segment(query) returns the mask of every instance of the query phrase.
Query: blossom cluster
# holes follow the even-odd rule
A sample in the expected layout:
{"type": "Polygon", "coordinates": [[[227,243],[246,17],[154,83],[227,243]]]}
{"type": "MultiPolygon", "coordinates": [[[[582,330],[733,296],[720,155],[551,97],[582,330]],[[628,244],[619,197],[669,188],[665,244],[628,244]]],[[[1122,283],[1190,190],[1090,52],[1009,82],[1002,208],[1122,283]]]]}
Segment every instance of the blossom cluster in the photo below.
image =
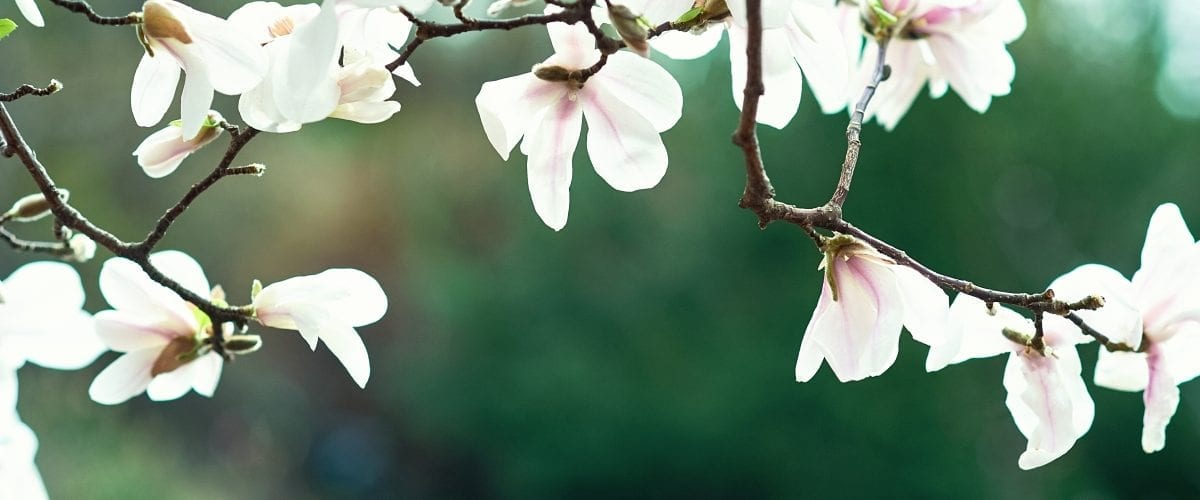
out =
{"type": "MultiPolygon", "coordinates": [[[[844,382],[880,375],[895,362],[902,325],[916,340],[930,347],[925,369],[932,372],[963,361],[1006,353],[1010,356],[1003,378],[1007,407],[1029,446],[1019,459],[1021,469],[1037,468],[1065,454],[1091,427],[1095,407],[1085,385],[1076,346],[1094,341],[1064,317],[1046,314],[1040,326],[1012,310],[960,292],[951,305],[946,294],[926,278],[849,235],[838,235],[824,241],[825,282],[816,309],[803,337],[796,367],[796,380],[806,383],[826,361],[838,379],[844,382]]],[[[1141,268],[1128,279],[1114,269],[1098,264],[1083,265],[1054,280],[1049,287],[1058,299],[1068,302],[1090,301],[1103,307],[1075,311],[1086,323],[1104,334],[1109,344],[1125,348],[1113,351],[1101,345],[1094,375],[1095,385],[1116,390],[1142,392],[1145,408],[1141,443],[1146,454],[1165,447],[1165,430],[1179,403],[1179,385],[1200,375],[1200,247],[1174,204],[1163,204],[1152,216],[1141,256],[1141,268]]]]}
{"type": "MultiPolygon", "coordinates": [[[[17,417],[17,371],[28,362],[48,368],[74,370],[85,368],[108,350],[123,353],[97,375],[88,391],[92,400],[105,405],[120,404],[144,392],[153,401],[175,400],[192,391],[211,398],[217,387],[225,357],[251,353],[261,346],[261,337],[243,331],[230,322],[216,324],[196,306],[150,278],[138,264],[118,257],[104,262],[99,279],[100,291],[111,308],[92,315],[84,310],[84,290],[78,273],[66,263],[36,262],[22,266],[0,284],[0,481],[5,495],[13,494],[12,498],[45,498],[45,490],[33,461],[37,446],[36,435],[17,417]]],[[[292,278],[263,287],[255,281],[250,305],[244,308],[251,319],[264,327],[297,331],[313,350],[322,341],[347,370],[356,384],[365,387],[371,371],[366,348],[354,328],[377,322],[387,310],[387,298],[377,282],[360,270],[332,269],[316,275],[292,278]]],[[[163,251],[149,256],[154,267],[192,293],[213,297],[214,303],[226,303],[221,287],[211,287],[199,263],[181,251],[163,251]]]]}

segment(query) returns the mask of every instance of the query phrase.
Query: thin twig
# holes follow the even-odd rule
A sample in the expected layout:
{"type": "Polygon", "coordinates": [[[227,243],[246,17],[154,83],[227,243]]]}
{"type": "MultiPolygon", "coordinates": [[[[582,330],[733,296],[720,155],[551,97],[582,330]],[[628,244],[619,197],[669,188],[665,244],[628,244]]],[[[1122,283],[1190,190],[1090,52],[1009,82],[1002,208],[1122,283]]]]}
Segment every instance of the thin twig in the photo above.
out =
{"type": "Polygon", "coordinates": [[[41,88],[28,84],[23,84],[11,93],[6,93],[0,92],[0,102],[11,102],[28,95],[39,96],[48,96],[62,89],[62,84],[56,80],[52,80],[46,87],[41,88]]]}
{"type": "Polygon", "coordinates": [[[49,1],[72,12],[84,14],[91,22],[99,25],[116,26],[139,24],[142,20],[140,15],[135,12],[122,16],[112,17],[99,15],[86,1],[80,0],[51,0],[49,1]]]}
{"type": "Polygon", "coordinates": [[[861,146],[860,136],[866,109],[875,93],[878,85],[888,77],[889,69],[885,62],[886,52],[889,45],[889,38],[884,38],[877,43],[878,51],[876,63],[871,80],[865,88],[859,100],[854,109],[846,131],[847,149],[836,188],[827,206],[840,212],[848,194],[854,174],[861,146]]]}

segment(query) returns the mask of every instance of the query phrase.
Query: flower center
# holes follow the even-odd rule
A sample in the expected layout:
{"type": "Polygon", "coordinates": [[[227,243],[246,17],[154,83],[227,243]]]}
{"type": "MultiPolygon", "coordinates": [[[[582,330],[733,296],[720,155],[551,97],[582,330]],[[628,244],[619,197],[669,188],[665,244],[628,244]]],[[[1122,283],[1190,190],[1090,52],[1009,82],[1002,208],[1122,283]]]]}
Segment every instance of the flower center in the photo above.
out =
{"type": "Polygon", "coordinates": [[[295,28],[295,21],[289,16],[285,16],[278,19],[268,27],[268,30],[271,35],[276,38],[291,34],[295,28]]]}

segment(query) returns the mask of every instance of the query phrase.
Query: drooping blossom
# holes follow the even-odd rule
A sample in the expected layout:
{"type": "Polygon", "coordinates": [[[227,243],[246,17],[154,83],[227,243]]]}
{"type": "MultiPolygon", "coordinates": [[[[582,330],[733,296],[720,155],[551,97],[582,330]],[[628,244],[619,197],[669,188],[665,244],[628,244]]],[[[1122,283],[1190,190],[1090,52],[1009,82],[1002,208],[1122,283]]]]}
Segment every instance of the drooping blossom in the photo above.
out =
{"type": "Polygon", "coordinates": [[[182,126],[180,122],[172,122],[166,127],[148,136],[133,152],[146,175],[152,178],[161,178],[173,173],[186,158],[217,138],[223,130],[219,125],[224,119],[218,112],[210,111],[200,133],[190,140],[184,140],[182,126]]]}
{"type": "Polygon", "coordinates": [[[910,107],[928,81],[931,97],[940,98],[950,87],[975,111],[982,113],[989,108],[992,98],[1009,94],[1015,74],[1015,64],[1006,47],[1022,35],[1026,26],[1025,14],[1018,0],[881,0],[877,2],[863,0],[857,7],[848,3],[841,3],[841,22],[852,64],[858,68],[847,95],[852,108],[873,74],[878,54],[874,31],[882,28],[890,39],[885,60],[892,70],[888,80],[879,86],[866,114],[868,120],[873,117],[888,130],[893,129],[910,107]],[[869,6],[876,2],[894,21],[884,20],[869,6]]]}
{"type": "Polygon", "coordinates": [[[557,22],[546,25],[556,53],[528,73],[484,83],[475,100],[485,132],[496,151],[506,160],[514,146],[521,140],[521,150],[528,158],[528,185],[535,210],[544,223],[556,231],[563,228],[567,222],[573,157],[584,118],[588,122],[587,151],[596,172],[614,189],[628,192],[655,187],[665,174],[668,160],[660,133],[672,127],[682,115],[682,90],[668,72],[653,62],[627,52],[611,53],[602,69],[585,80],[580,73],[600,60],[600,52],[594,48],[594,38],[582,24],[568,25],[557,22]]]}
{"type": "Polygon", "coordinates": [[[84,303],[84,293],[78,273],[69,265],[57,262],[34,262],[20,267],[0,284],[0,371],[16,370],[28,361],[44,367],[66,370],[80,369],[88,365],[106,350],[96,335],[90,315],[82,310],[84,303]]]}
{"type": "Polygon", "coordinates": [[[34,0],[15,0],[18,8],[26,20],[31,24],[38,27],[44,27],[44,19],[39,9],[34,0]]]}
{"type": "MultiPolygon", "coordinates": [[[[757,121],[782,130],[794,116],[801,100],[803,82],[808,81],[824,113],[834,113],[845,107],[845,95],[850,72],[845,51],[844,38],[839,28],[833,3],[826,0],[767,0],[762,7],[763,26],[762,57],[764,93],[761,98],[757,121]]],[[[651,47],[674,59],[695,59],[712,51],[720,41],[722,32],[729,33],[732,91],[735,103],[741,109],[747,73],[747,26],[744,1],[710,2],[718,11],[699,14],[712,20],[702,22],[688,32],[669,30],[649,40],[651,47]]],[[[692,0],[627,0],[620,3],[635,12],[640,12],[653,25],[676,20],[694,6],[692,0]]]]}
{"type": "Polygon", "coordinates": [[[275,328],[298,331],[314,351],[321,340],[343,365],[356,383],[364,388],[371,373],[368,354],[360,336],[354,328],[371,324],[381,319],[387,309],[387,297],[376,280],[361,271],[350,269],[330,269],[319,274],[292,278],[266,286],[253,297],[254,317],[260,324],[275,328]]]}
{"type": "Polygon", "coordinates": [[[143,6],[143,22],[139,28],[146,51],[135,73],[131,96],[131,105],[137,124],[144,127],[154,126],[162,119],[173,100],[181,69],[187,74],[181,98],[182,136],[184,140],[191,140],[200,134],[211,106],[214,91],[229,95],[238,95],[258,85],[268,68],[266,52],[248,35],[225,20],[193,9],[174,0],[149,0],[143,6]]]}
{"type": "Polygon", "coordinates": [[[1095,264],[1084,266],[1063,277],[1055,289],[1060,297],[1069,300],[1082,293],[1098,293],[1106,298],[1106,306],[1097,311],[1082,311],[1078,313],[1094,328],[1137,352],[1110,352],[1102,347],[1096,367],[1095,383],[1100,386],[1123,391],[1142,391],[1145,408],[1141,444],[1146,453],[1159,452],[1165,445],[1165,430],[1179,404],[1179,385],[1200,375],[1200,251],[1176,204],[1164,204],[1156,209],[1150,221],[1141,257],[1141,268],[1128,280],[1111,268],[1095,264]],[[1115,300],[1123,307],[1111,307],[1115,300]]]}
{"type": "Polygon", "coordinates": [[[805,383],[814,376],[824,359],[841,382],[854,381],[883,374],[897,358],[901,327],[907,327],[916,340],[931,345],[941,342],[948,306],[948,298],[942,290],[912,269],[900,265],[849,235],[839,235],[824,241],[825,256],[820,266],[826,272],[823,286],[816,308],[804,334],[795,370],[796,380],[805,383]]]}
{"type": "Polygon", "coordinates": [[[48,498],[41,476],[34,461],[38,446],[37,438],[33,431],[19,419],[15,411],[4,412],[0,407],[0,495],[7,499],[39,500],[48,498]]]}
{"type": "MultiPolygon", "coordinates": [[[[320,103],[314,104],[301,116],[291,116],[285,112],[286,106],[278,91],[290,92],[289,86],[278,84],[290,77],[283,72],[284,60],[294,44],[303,42],[296,34],[318,19],[321,9],[315,3],[284,7],[274,2],[251,2],[230,15],[230,22],[258,36],[257,41],[264,44],[270,56],[271,71],[259,85],[242,95],[239,101],[239,112],[249,125],[260,130],[282,133],[298,130],[302,125],[332,117],[363,123],[378,123],[389,118],[400,109],[400,104],[389,100],[396,88],[391,74],[378,59],[379,46],[369,47],[377,54],[373,57],[366,47],[344,45],[340,66],[336,60],[324,66],[326,73],[320,84],[320,103]]],[[[387,9],[352,9],[345,14],[362,29],[373,28],[377,34],[379,29],[390,27],[387,9]],[[384,19],[371,13],[380,10],[384,19]]],[[[358,41],[377,43],[381,34],[370,35],[347,29],[346,34],[355,33],[358,41]]]]}
{"type": "Polygon", "coordinates": [[[947,321],[946,336],[943,342],[931,346],[927,368],[933,372],[952,363],[1010,353],[1002,382],[1007,392],[1006,404],[1018,429],[1028,440],[1026,451],[1018,459],[1019,468],[1027,470],[1042,466],[1064,455],[1090,428],[1094,415],[1094,405],[1081,376],[1082,365],[1074,345],[1092,340],[1078,333],[1073,324],[1057,316],[1047,315],[1044,319],[1044,349],[1034,348],[1035,328],[1033,322],[1002,306],[994,305],[990,309],[982,300],[960,293],[951,305],[947,321]]]}
{"type": "MultiPolygon", "coordinates": [[[[191,390],[210,398],[217,386],[224,362],[219,355],[207,348],[203,340],[212,335],[212,322],[207,316],[169,289],[155,282],[133,261],[114,257],[103,264],[99,281],[102,294],[113,309],[100,312],[95,317],[97,333],[108,348],[124,354],[103,370],[95,379],[88,390],[91,398],[98,403],[110,405],[122,403],[144,391],[154,401],[175,400],[191,390]]],[[[200,265],[188,255],[177,251],[165,251],[152,254],[149,261],[166,276],[174,280],[191,292],[201,296],[210,295],[209,283],[200,265]]]]}

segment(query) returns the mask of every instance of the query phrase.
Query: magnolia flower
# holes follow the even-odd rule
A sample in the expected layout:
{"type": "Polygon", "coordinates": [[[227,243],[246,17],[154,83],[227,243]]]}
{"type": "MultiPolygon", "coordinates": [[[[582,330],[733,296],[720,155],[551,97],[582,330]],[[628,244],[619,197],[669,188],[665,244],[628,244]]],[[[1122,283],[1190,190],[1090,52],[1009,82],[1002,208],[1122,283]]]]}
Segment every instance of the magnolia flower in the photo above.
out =
{"type": "Polygon", "coordinates": [[[1033,346],[1034,327],[1033,322],[1002,306],[988,307],[982,300],[960,293],[950,307],[945,339],[930,349],[928,369],[933,372],[951,363],[1009,353],[1003,381],[1007,393],[1006,404],[1019,430],[1028,439],[1027,450],[1019,457],[1018,466],[1026,470],[1042,466],[1065,454],[1090,428],[1094,415],[1094,404],[1081,377],[1081,363],[1074,345],[1092,340],[1076,332],[1073,325],[1058,316],[1045,316],[1044,321],[1044,348],[1040,351],[1033,346]]]}
{"type": "Polygon", "coordinates": [[[15,412],[0,414],[0,495],[7,499],[35,500],[47,498],[47,494],[34,460],[38,446],[38,441],[33,431],[18,418],[15,412]]]}
{"type": "Polygon", "coordinates": [[[173,122],[166,127],[150,135],[132,152],[138,159],[138,163],[150,178],[162,178],[175,171],[183,160],[217,138],[223,130],[219,125],[224,119],[220,114],[214,111],[210,111],[200,133],[190,140],[184,140],[181,123],[173,122]]]}
{"type": "Polygon", "coordinates": [[[655,63],[627,52],[611,53],[602,69],[585,80],[579,74],[599,60],[600,52],[594,48],[594,38],[582,24],[551,23],[546,26],[556,53],[529,73],[484,83],[475,100],[488,140],[504,160],[522,136],[521,152],[528,156],[528,183],[535,210],[544,223],[555,230],[563,229],[567,221],[573,156],[584,117],[588,121],[587,150],[596,172],[613,188],[627,192],[650,188],[658,184],[667,169],[667,154],[659,133],[672,127],[681,116],[682,94],[679,86],[667,72],[655,63]]]}
{"type": "MultiPolygon", "coordinates": [[[[338,11],[348,14],[346,30],[356,27],[355,8],[403,8],[414,14],[420,14],[429,8],[434,0],[324,0],[317,15],[308,22],[297,26],[288,43],[272,51],[271,74],[271,88],[262,92],[269,92],[280,117],[294,123],[311,123],[328,117],[339,104],[338,88],[330,76],[330,70],[336,63],[344,43],[356,41],[356,33],[343,34],[338,11]]],[[[384,34],[377,31],[363,35],[362,41],[370,45],[364,48],[374,60],[375,55],[382,54],[378,41],[393,41],[399,34],[384,34]]],[[[382,18],[383,29],[396,28],[404,29],[405,36],[410,28],[399,24],[393,19],[382,18]]],[[[405,71],[398,68],[398,74],[407,78],[405,71]]]]}
{"type": "Polygon", "coordinates": [[[137,124],[146,127],[155,125],[163,118],[173,99],[181,68],[187,75],[181,98],[182,140],[192,140],[200,134],[212,103],[214,90],[229,95],[240,94],[256,86],[262,79],[267,67],[266,53],[249,35],[238,30],[227,21],[193,9],[173,0],[149,0],[144,5],[140,32],[146,51],[135,74],[131,95],[131,105],[137,124]]]}
{"type": "MultiPolygon", "coordinates": [[[[340,3],[337,9],[338,26],[340,42],[344,47],[352,47],[363,52],[376,67],[381,67],[393,61],[399,56],[397,48],[403,47],[414,25],[396,6],[382,7],[358,7],[349,3],[340,3]]],[[[415,86],[421,85],[407,61],[392,72],[415,86]]]]}
{"type": "Polygon", "coordinates": [[[83,310],[84,293],[79,276],[73,268],[66,264],[54,262],[34,262],[20,267],[0,284],[0,372],[19,369],[27,361],[49,368],[71,370],[86,367],[106,350],[94,332],[91,316],[83,310]]]}
{"type": "Polygon", "coordinates": [[[852,62],[858,64],[858,76],[852,79],[848,99],[852,107],[873,74],[878,53],[874,30],[883,30],[890,39],[885,60],[892,68],[889,80],[879,87],[867,112],[867,120],[873,116],[888,130],[893,129],[910,107],[923,86],[929,81],[931,97],[940,98],[950,87],[973,109],[981,113],[987,111],[993,96],[1008,95],[1015,75],[1015,65],[1005,46],[1021,36],[1026,28],[1025,13],[1017,0],[881,0],[860,2],[858,8],[845,2],[841,4],[842,25],[852,62]],[[871,6],[877,4],[895,20],[883,19],[871,6]]]}
{"type": "MultiPolygon", "coordinates": [[[[137,264],[126,259],[114,258],[104,262],[100,275],[101,292],[113,309],[96,314],[96,329],[102,341],[112,350],[125,353],[97,376],[89,388],[89,394],[94,401],[108,405],[119,404],[143,392],[156,402],[177,399],[192,390],[209,398],[215,392],[224,361],[202,341],[212,334],[213,325],[207,316],[167,288],[151,280],[137,264]]],[[[198,263],[180,251],[165,251],[152,254],[149,260],[156,268],[191,292],[204,296],[210,293],[209,283],[198,263]]]]}
{"type": "Polygon", "coordinates": [[[34,0],[16,0],[17,7],[25,18],[31,24],[38,27],[44,27],[44,20],[41,13],[34,0]]]}
{"type": "Polygon", "coordinates": [[[362,123],[378,123],[389,118],[400,109],[399,103],[387,100],[395,91],[395,85],[388,70],[366,53],[349,46],[343,50],[341,67],[334,60],[327,65],[321,93],[324,104],[298,118],[285,113],[277,83],[288,78],[282,71],[282,62],[294,44],[301,41],[294,33],[316,21],[321,9],[314,4],[298,5],[283,7],[276,3],[254,2],[244,6],[230,16],[230,22],[251,32],[260,34],[260,42],[265,43],[271,59],[271,71],[261,84],[242,95],[239,101],[239,111],[249,125],[260,130],[282,133],[298,130],[303,124],[334,117],[362,123]]]}
{"type": "Polygon", "coordinates": [[[855,381],[882,374],[892,365],[898,355],[898,343],[902,326],[907,327],[917,341],[932,345],[941,342],[949,298],[937,286],[910,268],[898,265],[894,261],[848,235],[839,235],[824,241],[825,256],[819,268],[825,269],[825,279],[816,308],[804,334],[795,370],[797,382],[806,382],[814,376],[824,359],[841,382],[855,381]]]}
{"type": "MultiPolygon", "coordinates": [[[[805,75],[824,113],[833,113],[843,108],[849,73],[842,33],[838,28],[836,13],[831,2],[823,0],[769,0],[762,5],[763,35],[762,46],[764,94],[761,98],[757,120],[761,123],[780,129],[786,126],[798,110],[805,75]]],[[[690,22],[700,24],[688,32],[669,30],[649,40],[651,47],[674,59],[695,59],[708,53],[716,47],[723,31],[729,32],[732,90],[735,103],[741,109],[747,72],[746,46],[747,34],[744,1],[706,2],[716,5],[693,8],[692,0],[626,0],[621,3],[635,12],[640,12],[653,25],[676,20],[685,13],[700,16],[690,22]],[[696,12],[704,8],[716,8],[715,12],[696,12]]]]}
{"type": "Polygon", "coordinates": [[[362,340],[354,328],[376,322],[386,313],[387,298],[377,281],[361,271],[350,269],[331,269],[316,275],[297,277],[269,285],[254,294],[253,303],[255,318],[261,325],[288,330],[297,330],[314,351],[319,340],[324,342],[360,387],[365,387],[370,374],[368,354],[362,340]]]}
{"type": "Polygon", "coordinates": [[[1163,204],[1152,215],[1141,257],[1141,268],[1129,281],[1113,269],[1099,265],[1083,266],[1062,277],[1054,288],[1062,299],[1071,300],[1084,293],[1097,293],[1105,297],[1106,305],[1098,311],[1078,311],[1080,317],[1116,342],[1126,344],[1137,352],[1109,352],[1101,347],[1094,382],[1100,386],[1123,391],[1142,391],[1145,408],[1141,446],[1147,454],[1159,451],[1165,446],[1165,430],[1179,403],[1179,385],[1200,375],[1200,251],[1175,204],[1163,204]]]}

